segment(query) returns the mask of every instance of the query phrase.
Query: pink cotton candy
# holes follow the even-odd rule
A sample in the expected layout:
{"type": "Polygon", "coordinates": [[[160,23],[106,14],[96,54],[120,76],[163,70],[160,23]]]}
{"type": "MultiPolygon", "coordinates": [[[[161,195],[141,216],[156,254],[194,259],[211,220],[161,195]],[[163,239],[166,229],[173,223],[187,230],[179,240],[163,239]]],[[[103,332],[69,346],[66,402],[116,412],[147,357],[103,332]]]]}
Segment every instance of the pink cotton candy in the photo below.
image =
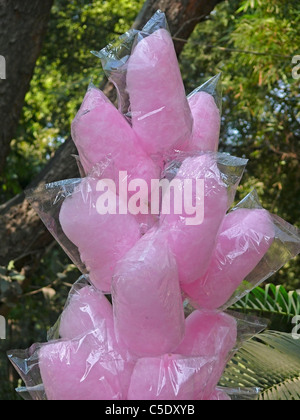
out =
{"type": "Polygon", "coordinates": [[[167,354],[156,358],[145,358],[139,359],[135,366],[131,379],[128,395],[128,400],[191,400],[196,399],[197,393],[200,388],[204,389],[209,378],[211,367],[214,363],[214,359],[204,358],[185,358],[179,355],[167,354]]]}
{"type": "Polygon", "coordinates": [[[163,231],[167,232],[168,239],[171,249],[175,256],[178,265],[180,284],[188,284],[193,282],[206,272],[215,244],[217,233],[228,208],[228,196],[226,187],[222,180],[215,157],[211,154],[206,154],[199,156],[185,159],[174,180],[180,180],[180,186],[175,188],[183,198],[183,202],[187,203],[184,194],[185,189],[184,180],[204,180],[204,197],[193,187],[193,206],[197,203],[197,209],[204,205],[204,218],[202,223],[194,226],[187,224],[187,220],[194,216],[180,215],[172,213],[163,217],[161,226],[163,231]]]}
{"type": "Polygon", "coordinates": [[[128,62],[127,79],[127,86],[130,98],[133,128],[138,137],[141,144],[146,152],[150,155],[161,155],[177,147],[180,151],[186,145],[191,135],[193,123],[191,113],[186,96],[172,39],[169,33],[164,29],[160,29],[140,41],[135,48],[128,62]]]}
{"type": "Polygon", "coordinates": [[[185,356],[204,357],[216,357],[216,362],[211,371],[209,379],[204,390],[199,388],[199,396],[204,393],[204,397],[209,395],[218,384],[227,363],[230,353],[236,345],[237,339],[237,324],[234,318],[223,313],[207,311],[194,311],[186,320],[185,337],[175,352],[185,356]]]}
{"type": "Polygon", "coordinates": [[[68,304],[64,310],[60,322],[60,337],[64,339],[74,339],[96,329],[106,330],[108,337],[111,341],[115,342],[114,335],[113,312],[112,305],[103,294],[92,286],[85,286],[79,290],[75,291],[69,300],[68,304]]]}
{"type": "Polygon", "coordinates": [[[157,230],[151,230],[130,250],[118,264],[114,275],[112,291],[115,321],[115,329],[118,342],[128,347],[129,351],[138,356],[155,356],[170,352],[176,348],[184,336],[184,312],[178,278],[176,263],[163,236],[157,234],[157,230]]]}
{"type": "Polygon", "coordinates": [[[237,324],[234,318],[224,313],[209,311],[194,311],[186,320],[185,336],[182,342],[176,350],[176,353],[188,356],[210,356],[217,355],[224,359],[228,356],[228,354],[236,344],[237,336],[237,324]]]}
{"type": "Polygon", "coordinates": [[[217,151],[219,143],[221,120],[220,112],[212,95],[205,92],[198,92],[189,98],[189,103],[194,121],[192,137],[187,150],[194,151],[217,151]]]}
{"type": "Polygon", "coordinates": [[[136,136],[128,122],[126,120],[101,91],[95,88],[90,88],[79,111],[72,124],[72,137],[75,143],[79,153],[80,159],[86,174],[90,173],[95,165],[101,163],[107,158],[112,159],[113,171],[113,177],[118,185],[119,179],[119,171],[127,171],[128,175],[128,182],[132,179],[144,179],[150,189],[151,179],[159,178],[159,168],[155,164],[146,154],[138,143],[136,136]]]}
{"type": "Polygon", "coordinates": [[[39,352],[39,365],[42,379],[48,400],[118,400],[126,398],[122,391],[122,383],[121,376],[124,375],[128,377],[130,372],[126,371],[127,366],[122,359],[117,353],[108,350],[106,343],[93,332],[78,340],[68,341],[60,341],[47,344],[42,347],[39,352]]]}
{"type": "Polygon", "coordinates": [[[88,112],[98,106],[104,103],[110,103],[110,101],[102,91],[91,84],[88,89],[78,112],[78,117],[88,112]]]}
{"type": "MultiPolygon", "coordinates": [[[[66,198],[62,206],[59,217],[61,226],[67,238],[77,246],[82,260],[89,272],[91,281],[97,288],[105,292],[110,292],[112,275],[116,264],[137,241],[140,237],[140,228],[136,219],[130,214],[123,215],[117,214],[109,214],[102,215],[97,212],[97,201],[102,193],[96,191],[97,184],[97,180],[91,178],[87,178],[83,180],[70,197],[66,198]]],[[[117,206],[117,213],[118,213],[118,201],[116,196],[117,206]]]]}
{"type": "Polygon", "coordinates": [[[212,309],[219,308],[227,302],[242,282],[254,269],[259,263],[267,252],[272,244],[275,236],[275,231],[273,222],[268,212],[262,209],[238,209],[228,214],[225,218],[221,227],[217,242],[216,248],[212,257],[208,270],[205,275],[192,284],[182,286],[183,290],[192,300],[203,308],[212,309]]]}

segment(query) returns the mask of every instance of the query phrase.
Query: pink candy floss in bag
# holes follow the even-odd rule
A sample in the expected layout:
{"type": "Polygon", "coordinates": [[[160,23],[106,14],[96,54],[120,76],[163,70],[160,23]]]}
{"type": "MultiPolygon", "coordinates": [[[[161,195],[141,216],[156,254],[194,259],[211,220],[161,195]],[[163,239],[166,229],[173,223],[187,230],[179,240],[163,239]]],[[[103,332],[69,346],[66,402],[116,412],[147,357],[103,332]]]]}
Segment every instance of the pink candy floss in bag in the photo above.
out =
{"type": "Polygon", "coordinates": [[[186,220],[192,216],[173,214],[162,216],[161,228],[166,232],[171,249],[176,259],[178,267],[180,284],[188,284],[193,282],[206,272],[215,244],[217,233],[228,208],[228,198],[227,189],[221,178],[216,159],[212,154],[205,154],[200,156],[185,159],[180,168],[174,180],[179,182],[179,186],[175,188],[179,194],[183,196],[183,202],[186,203],[186,198],[184,194],[185,189],[184,180],[204,180],[204,196],[195,188],[193,188],[193,205],[197,204],[204,207],[204,217],[202,223],[195,225],[188,225],[186,220]]]}
{"type": "Polygon", "coordinates": [[[184,335],[184,316],[182,299],[178,279],[176,262],[170,251],[165,238],[152,229],[130,250],[118,264],[114,275],[112,291],[115,321],[115,329],[118,342],[126,347],[134,354],[140,356],[156,356],[172,351],[178,346],[184,335]]]}
{"type": "Polygon", "coordinates": [[[155,358],[142,358],[137,361],[131,379],[128,395],[128,400],[192,400],[199,399],[198,389],[204,389],[206,384],[209,379],[211,368],[214,364],[214,359],[206,358],[187,358],[177,354],[168,354],[155,358]]]}
{"type": "MultiPolygon", "coordinates": [[[[82,260],[89,272],[91,281],[98,289],[107,292],[111,292],[111,282],[113,273],[117,262],[130,250],[140,237],[140,227],[135,217],[130,214],[123,215],[117,214],[109,214],[101,215],[97,210],[97,200],[101,194],[97,190],[97,180],[90,178],[85,178],[73,193],[72,195],[66,198],[62,206],[59,217],[61,226],[67,238],[77,246],[82,260]]],[[[116,196],[117,209],[118,214],[118,201],[116,196]]]]}
{"type": "Polygon", "coordinates": [[[100,90],[94,87],[90,87],[79,111],[72,124],[72,137],[79,153],[80,159],[86,173],[89,174],[95,165],[104,161],[107,157],[112,159],[114,166],[116,183],[118,183],[119,171],[126,171],[128,174],[128,180],[135,179],[141,179],[145,180],[150,188],[151,184],[151,179],[159,177],[159,169],[151,159],[146,154],[138,143],[137,137],[129,124],[123,116],[100,90]]]}
{"type": "Polygon", "coordinates": [[[106,330],[109,340],[115,343],[114,334],[113,313],[113,309],[111,304],[106,297],[102,293],[91,286],[86,286],[75,292],[71,297],[68,304],[64,310],[60,320],[60,337],[64,339],[73,339],[96,329],[106,330]]]}
{"type": "Polygon", "coordinates": [[[203,394],[203,398],[207,398],[217,385],[226,366],[230,353],[236,345],[237,339],[237,324],[234,318],[224,313],[208,311],[194,311],[186,320],[184,339],[175,352],[190,357],[192,356],[197,357],[203,356],[208,358],[215,357],[216,361],[210,373],[209,379],[204,389],[198,389],[199,395],[203,394]]]}
{"type": "Polygon", "coordinates": [[[121,358],[116,353],[108,349],[106,343],[102,341],[103,337],[98,337],[96,331],[88,333],[85,337],[80,339],[71,341],[59,341],[50,343],[43,346],[39,352],[39,365],[42,379],[48,400],[118,400],[124,398],[120,377],[124,369],[124,363],[117,361],[121,358]]]}
{"type": "Polygon", "coordinates": [[[137,135],[142,146],[149,155],[162,155],[173,149],[183,150],[191,135],[193,123],[191,113],[186,96],[172,38],[168,31],[164,29],[160,29],[140,41],[136,46],[128,62],[127,77],[127,87],[130,97],[133,130],[137,135]]]}
{"type": "Polygon", "coordinates": [[[193,151],[208,151],[217,152],[219,143],[221,123],[221,117],[220,112],[212,95],[200,91],[189,98],[189,103],[193,118],[194,123],[193,126],[192,138],[186,150],[193,151]]]}
{"type": "Polygon", "coordinates": [[[184,291],[191,299],[194,302],[202,308],[213,309],[219,308],[227,302],[238,287],[251,271],[257,266],[269,249],[273,242],[275,235],[275,230],[273,222],[268,212],[262,209],[239,209],[233,211],[226,216],[221,227],[217,240],[217,244],[211,259],[209,267],[205,275],[192,284],[182,286],[184,291]]]}

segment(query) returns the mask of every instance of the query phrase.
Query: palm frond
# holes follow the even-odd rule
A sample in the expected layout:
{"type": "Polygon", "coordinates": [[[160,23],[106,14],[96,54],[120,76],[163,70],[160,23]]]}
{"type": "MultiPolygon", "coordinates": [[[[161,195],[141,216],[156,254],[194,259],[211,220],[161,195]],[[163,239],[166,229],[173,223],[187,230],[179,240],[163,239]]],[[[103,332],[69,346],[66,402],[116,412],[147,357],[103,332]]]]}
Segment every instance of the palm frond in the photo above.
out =
{"type": "Polygon", "coordinates": [[[228,365],[220,384],[221,386],[235,388],[243,387],[250,388],[259,388],[262,390],[259,396],[260,400],[300,400],[300,336],[298,340],[290,334],[269,331],[260,335],[256,338],[246,342],[242,348],[236,355],[228,365]]]}
{"type": "Polygon", "coordinates": [[[256,311],[281,315],[285,315],[289,317],[300,315],[300,295],[296,291],[292,292],[287,292],[283,286],[276,286],[272,284],[267,284],[264,289],[259,287],[258,287],[251,292],[241,300],[234,305],[231,309],[239,310],[256,311]]]}

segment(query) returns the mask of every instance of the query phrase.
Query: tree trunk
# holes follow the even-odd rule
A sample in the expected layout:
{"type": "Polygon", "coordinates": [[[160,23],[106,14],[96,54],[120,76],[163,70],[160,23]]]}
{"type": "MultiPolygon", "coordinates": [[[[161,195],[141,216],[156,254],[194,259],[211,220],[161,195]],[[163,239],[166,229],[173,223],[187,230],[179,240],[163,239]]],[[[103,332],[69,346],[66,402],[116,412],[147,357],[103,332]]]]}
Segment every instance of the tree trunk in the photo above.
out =
{"type": "Polygon", "coordinates": [[[174,42],[176,51],[179,56],[185,43],[177,39],[187,40],[189,38],[195,27],[198,23],[206,19],[216,5],[222,2],[224,0],[146,0],[142,9],[133,26],[136,29],[141,29],[154,13],[159,9],[166,13],[171,33],[175,39],[174,42]]]}
{"type": "MultiPolygon", "coordinates": [[[[19,263],[24,266],[26,262],[26,258],[36,254],[40,256],[46,246],[50,244],[53,239],[46,229],[33,209],[31,209],[23,193],[0,207],[0,237],[5,238],[5,242],[0,240],[0,265],[6,266],[11,261],[17,259],[19,263]]],[[[197,23],[210,13],[215,5],[222,1],[194,0],[184,0],[180,1],[174,0],[147,0],[134,25],[136,27],[142,27],[158,8],[166,12],[168,20],[172,33],[179,37],[183,37],[187,40],[197,23]]],[[[78,171],[76,167],[75,160],[69,156],[77,152],[72,141],[69,139],[57,152],[55,156],[48,164],[39,176],[32,182],[31,187],[37,186],[38,184],[46,182],[51,182],[63,179],[78,177],[78,171]]],[[[104,91],[108,97],[112,95],[111,85],[107,85],[104,91]]],[[[183,46],[181,42],[176,44],[177,52],[179,54],[183,46]]]]}
{"type": "MultiPolygon", "coordinates": [[[[0,265],[7,266],[10,261],[15,260],[20,261],[35,253],[40,253],[53,239],[41,222],[35,211],[31,207],[25,198],[25,194],[21,193],[13,199],[0,207],[0,234],[1,238],[5,238],[5,241],[0,241],[0,265]]],[[[40,174],[29,186],[29,188],[34,188],[41,184],[66,179],[70,177],[79,177],[76,160],[71,156],[76,150],[71,140],[68,140],[58,151],[40,174]]]]}
{"type": "Polygon", "coordinates": [[[10,143],[14,136],[17,128],[26,93],[27,93],[37,59],[40,53],[43,40],[47,27],[53,0],[0,0],[0,54],[4,57],[6,64],[6,79],[0,81],[0,113],[1,121],[0,144],[0,176],[3,171],[10,148],[10,143]]]}

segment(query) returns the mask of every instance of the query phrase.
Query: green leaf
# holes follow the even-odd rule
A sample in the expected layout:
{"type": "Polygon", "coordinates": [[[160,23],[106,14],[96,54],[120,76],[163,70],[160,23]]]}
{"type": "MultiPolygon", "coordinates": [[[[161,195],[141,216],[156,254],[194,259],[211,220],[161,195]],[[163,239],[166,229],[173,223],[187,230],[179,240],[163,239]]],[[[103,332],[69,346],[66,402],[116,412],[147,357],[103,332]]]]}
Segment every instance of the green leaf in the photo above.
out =
{"type": "Polygon", "coordinates": [[[243,347],[229,363],[220,384],[222,386],[231,388],[246,387],[260,388],[261,392],[259,396],[260,400],[300,400],[300,340],[293,339],[291,334],[275,332],[266,332],[251,340],[245,343],[243,347]]]}
{"type": "Polygon", "coordinates": [[[241,309],[251,311],[259,311],[263,313],[269,313],[279,315],[285,315],[289,318],[293,316],[300,315],[300,295],[296,291],[292,292],[287,292],[283,286],[276,286],[273,284],[267,284],[265,289],[258,287],[233,306],[233,309],[237,310],[241,309]]]}

